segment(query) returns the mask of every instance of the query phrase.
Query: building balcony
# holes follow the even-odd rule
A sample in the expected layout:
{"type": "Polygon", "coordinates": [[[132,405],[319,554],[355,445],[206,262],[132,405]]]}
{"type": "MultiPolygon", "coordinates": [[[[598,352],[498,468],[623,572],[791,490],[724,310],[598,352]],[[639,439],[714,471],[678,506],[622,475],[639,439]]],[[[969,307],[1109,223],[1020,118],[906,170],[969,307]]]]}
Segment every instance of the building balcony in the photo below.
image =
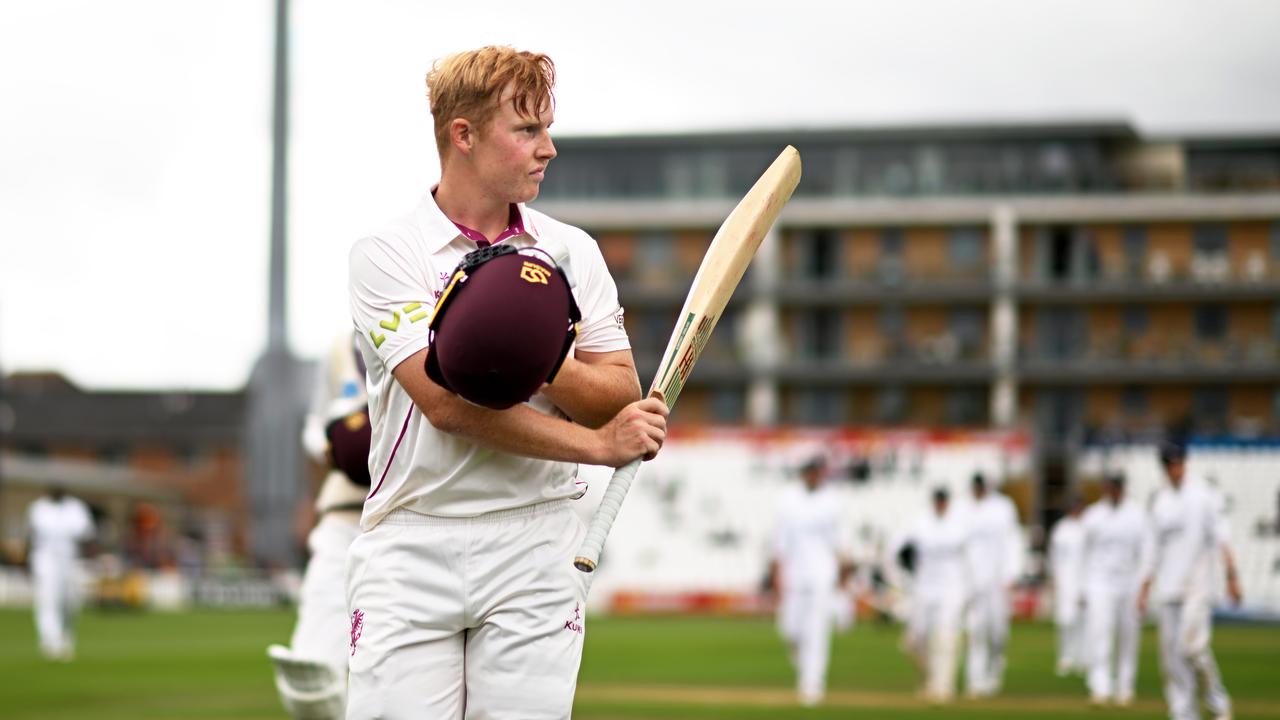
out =
{"type": "Polygon", "coordinates": [[[1177,340],[1159,345],[1140,345],[1136,343],[1098,343],[1078,353],[1054,353],[1041,350],[1027,350],[1018,360],[1016,371],[1020,381],[1079,384],[1202,382],[1224,383],[1280,381],[1280,353],[1275,342],[1267,339],[1244,341],[1231,339],[1221,342],[1177,340]]]}
{"type": "Polygon", "coordinates": [[[996,372],[990,362],[983,360],[961,360],[945,363],[933,362],[920,357],[896,361],[856,363],[838,360],[794,359],[781,363],[773,374],[780,381],[792,384],[845,385],[884,383],[888,382],[966,384],[986,384],[993,380],[996,372]]]}
{"type": "Polygon", "coordinates": [[[995,287],[988,278],[962,275],[918,276],[886,276],[879,274],[868,274],[862,277],[818,278],[793,278],[780,283],[774,290],[774,295],[780,303],[789,305],[840,306],[866,304],[882,304],[888,301],[904,303],[927,303],[947,302],[984,303],[991,299],[995,287]]]}
{"type": "Polygon", "coordinates": [[[1236,280],[1217,282],[1179,278],[1160,280],[1139,277],[1127,278],[1106,278],[1057,281],[1041,280],[1022,280],[1015,287],[1017,300],[1026,303],[1063,304],[1094,304],[1100,302],[1154,302],[1187,303],[1204,301],[1271,300],[1280,296],[1280,279],[1236,280]]]}

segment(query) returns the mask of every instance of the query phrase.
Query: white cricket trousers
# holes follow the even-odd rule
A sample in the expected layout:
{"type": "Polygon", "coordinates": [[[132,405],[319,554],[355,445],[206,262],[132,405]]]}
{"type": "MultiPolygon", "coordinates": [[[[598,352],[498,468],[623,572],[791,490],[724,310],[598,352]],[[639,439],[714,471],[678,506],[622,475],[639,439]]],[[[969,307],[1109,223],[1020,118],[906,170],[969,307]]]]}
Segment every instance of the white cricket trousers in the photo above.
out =
{"type": "Polygon", "coordinates": [[[31,557],[31,567],[34,595],[34,614],[41,651],[48,657],[68,658],[74,651],[75,642],[74,625],[75,618],[80,608],[81,599],[77,581],[78,570],[76,558],[36,551],[31,557]]]}
{"type": "Polygon", "coordinates": [[[295,656],[318,661],[332,667],[339,677],[345,680],[349,647],[349,621],[345,584],[348,549],[360,532],[358,515],[352,512],[326,513],[308,535],[309,559],[305,570],[300,594],[297,620],[291,640],[291,649],[295,656]]]}
{"type": "Polygon", "coordinates": [[[1058,585],[1055,594],[1054,618],[1057,631],[1057,669],[1061,672],[1087,668],[1088,659],[1086,653],[1086,618],[1080,599],[1074,589],[1068,586],[1058,585]]]}
{"type": "Polygon", "coordinates": [[[797,691],[802,704],[815,704],[825,696],[827,672],[829,663],[831,638],[835,616],[836,589],[832,587],[801,586],[784,589],[778,610],[778,630],[793,651],[792,660],[797,673],[797,691]]]}
{"type": "Polygon", "coordinates": [[[1103,700],[1116,699],[1129,699],[1133,697],[1137,670],[1140,638],[1140,620],[1137,608],[1136,594],[1133,590],[1104,587],[1090,587],[1087,591],[1087,645],[1089,654],[1087,683],[1092,698],[1103,700]]]}
{"type": "Polygon", "coordinates": [[[977,588],[971,598],[967,618],[968,646],[966,665],[966,688],[970,693],[980,695],[994,694],[1001,688],[1005,662],[1005,648],[1009,634],[1009,617],[1010,613],[1008,593],[1002,585],[996,584],[991,587],[977,588]]]}
{"type": "Polygon", "coordinates": [[[963,605],[963,599],[958,597],[922,597],[918,595],[913,599],[906,632],[906,646],[925,678],[924,693],[930,701],[941,702],[954,698],[963,605]]]}
{"type": "Polygon", "coordinates": [[[1189,600],[1185,602],[1166,603],[1158,606],[1158,618],[1162,669],[1165,681],[1165,694],[1171,720],[1195,720],[1199,718],[1197,688],[1203,682],[1206,706],[1217,716],[1230,713],[1231,701],[1223,683],[1210,646],[1211,634],[1211,615],[1207,600],[1189,600]]]}
{"type": "Polygon", "coordinates": [[[583,644],[588,576],[571,565],[586,529],[566,499],[469,518],[439,518],[398,509],[354,541],[349,551],[347,596],[351,616],[347,719],[560,720],[570,717],[583,644]]]}

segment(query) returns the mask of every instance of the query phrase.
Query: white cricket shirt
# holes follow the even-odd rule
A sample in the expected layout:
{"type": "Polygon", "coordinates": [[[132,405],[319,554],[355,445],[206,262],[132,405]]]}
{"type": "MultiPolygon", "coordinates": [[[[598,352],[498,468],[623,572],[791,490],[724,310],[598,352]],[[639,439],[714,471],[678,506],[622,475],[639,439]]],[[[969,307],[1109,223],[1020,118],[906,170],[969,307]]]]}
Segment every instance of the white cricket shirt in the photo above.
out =
{"type": "Polygon", "coordinates": [[[932,509],[915,524],[905,540],[915,544],[914,591],[921,596],[933,598],[964,597],[970,585],[971,571],[967,550],[969,539],[969,531],[966,523],[954,507],[950,507],[940,519],[932,509]]]}
{"type": "Polygon", "coordinates": [[[1144,577],[1154,573],[1153,596],[1157,602],[1172,602],[1208,592],[1217,553],[1230,540],[1221,495],[1206,481],[1187,474],[1178,490],[1167,484],[1157,492],[1151,507],[1150,518],[1154,535],[1154,551],[1144,577]]]}
{"type": "Polygon", "coordinates": [[[1082,520],[1069,516],[1064,516],[1055,524],[1050,536],[1050,560],[1055,592],[1059,602],[1078,600],[1083,587],[1084,571],[1084,529],[1082,520]]]}
{"type": "Polygon", "coordinates": [[[1145,515],[1137,504],[1126,499],[1115,505],[1104,499],[1091,504],[1084,514],[1082,521],[1084,530],[1086,581],[1087,588],[1126,591],[1136,590],[1140,582],[1138,570],[1146,560],[1143,555],[1148,529],[1145,515]]]}
{"type": "MultiPolygon", "coordinates": [[[[428,319],[458,262],[477,246],[440,210],[429,192],[415,210],[374,234],[356,241],[350,253],[350,297],[352,314],[366,366],[372,437],[370,458],[371,488],[363,510],[362,527],[368,531],[392,510],[399,507],[434,516],[466,517],[580,495],[585,489],[576,484],[577,464],[528,458],[485,448],[435,429],[393,377],[392,370],[409,356],[428,346],[428,319]]],[[[629,349],[616,287],[595,241],[581,230],[519,205],[523,233],[502,241],[518,248],[536,246],[543,248],[565,268],[582,315],[575,347],[587,352],[609,352],[629,349]]],[[[545,396],[537,393],[527,404],[542,413],[564,417],[545,396]]]]}
{"type": "Polygon", "coordinates": [[[1013,583],[1021,573],[1022,550],[1016,510],[1011,500],[1002,494],[989,490],[981,500],[976,500],[968,510],[969,550],[973,584],[975,590],[992,589],[1013,583]]]}
{"type": "Polygon", "coordinates": [[[32,554],[64,560],[71,560],[78,556],[77,542],[89,539],[93,531],[91,515],[86,505],[76,497],[64,496],[60,502],[48,497],[41,497],[32,503],[28,512],[28,524],[32,537],[32,554]]]}
{"type": "Polygon", "coordinates": [[[780,500],[774,542],[774,553],[780,564],[783,589],[803,587],[834,587],[837,580],[842,539],[839,498],[828,485],[823,484],[812,492],[801,486],[788,487],[780,500]]]}

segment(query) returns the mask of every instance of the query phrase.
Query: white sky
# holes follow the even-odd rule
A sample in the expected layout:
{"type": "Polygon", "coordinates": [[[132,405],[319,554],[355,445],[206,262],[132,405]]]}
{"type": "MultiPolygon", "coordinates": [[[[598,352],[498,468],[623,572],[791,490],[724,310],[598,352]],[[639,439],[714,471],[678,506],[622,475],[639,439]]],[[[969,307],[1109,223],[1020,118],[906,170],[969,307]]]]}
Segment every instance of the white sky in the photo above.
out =
{"type": "MultiPolygon", "coordinates": [[[[302,357],[316,357],[346,324],[345,261],[349,242],[416,203],[437,172],[422,79],[433,58],[491,42],[551,53],[559,69],[557,133],[574,134],[998,120],[1129,119],[1146,133],[1280,131],[1280,3],[1263,0],[1085,0],[696,2],[691,0],[436,3],[399,1],[347,2],[295,0],[288,297],[291,347],[302,357]]],[[[0,5],[0,369],[58,370],[86,387],[231,389],[242,385],[265,340],[269,226],[270,110],[273,3],[269,0],[44,0],[0,5]]]]}

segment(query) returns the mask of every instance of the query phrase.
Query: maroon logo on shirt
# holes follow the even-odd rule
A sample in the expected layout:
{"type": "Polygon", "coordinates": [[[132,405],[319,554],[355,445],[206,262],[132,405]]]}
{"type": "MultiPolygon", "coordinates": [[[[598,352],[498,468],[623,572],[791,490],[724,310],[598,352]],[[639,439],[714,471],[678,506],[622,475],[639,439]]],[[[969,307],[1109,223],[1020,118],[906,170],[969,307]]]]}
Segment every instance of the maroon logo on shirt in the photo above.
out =
{"type": "Polygon", "coordinates": [[[358,609],[352,612],[351,620],[350,641],[351,655],[354,656],[358,639],[361,637],[363,629],[364,613],[358,609]]]}
{"type": "Polygon", "coordinates": [[[574,616],[573,618],[565,621],[563,629],[579,634],[584,634],[584,629],[581,623],[581,618],[580,603],[575,603],[574,616]]]}

